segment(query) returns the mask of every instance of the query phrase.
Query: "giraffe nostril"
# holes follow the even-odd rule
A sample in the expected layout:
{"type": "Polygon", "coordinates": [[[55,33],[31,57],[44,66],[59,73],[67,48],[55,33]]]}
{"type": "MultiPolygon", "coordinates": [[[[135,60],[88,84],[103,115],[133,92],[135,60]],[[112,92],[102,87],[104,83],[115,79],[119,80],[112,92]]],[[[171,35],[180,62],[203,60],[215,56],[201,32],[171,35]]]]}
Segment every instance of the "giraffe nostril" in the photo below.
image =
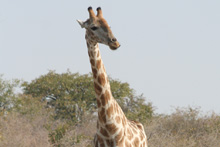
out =
{"type": "Polygon", "coordinates": [[[118,40],[116,38],[112,38],[111,41],[112,42],[116,42],[118,40]]]}

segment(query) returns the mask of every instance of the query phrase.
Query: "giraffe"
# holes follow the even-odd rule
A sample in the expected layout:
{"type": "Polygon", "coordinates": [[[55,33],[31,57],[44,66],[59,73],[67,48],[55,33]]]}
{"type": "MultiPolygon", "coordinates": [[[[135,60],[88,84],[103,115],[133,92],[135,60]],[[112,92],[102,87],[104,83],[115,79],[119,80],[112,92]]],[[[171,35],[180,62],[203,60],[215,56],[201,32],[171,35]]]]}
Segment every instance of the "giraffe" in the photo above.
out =
{"type": "Polygon", "coordinates": [[[77,20],[81,27],[86,29],[86,33],[85,37],[87,45],[93,76],[98,110],[97,131],[94,138],[94,143],[93,141],[95,147],[147,147],[147,137],[146,137],[143,125],[140,123],[135,121],[131,121],[127,119],[121,108],[112,95],[110,86],[109,82],[103,62],[101,56],[98,43],[106,44],[110,49],[115,50],[121,46],[114,36],[108,24],[104,18],[102,11],[100,7],[97,8],[97,14],[96,16],[91,6],[88,8],[89,14],[89,18],[85,21],[77,20]]]}

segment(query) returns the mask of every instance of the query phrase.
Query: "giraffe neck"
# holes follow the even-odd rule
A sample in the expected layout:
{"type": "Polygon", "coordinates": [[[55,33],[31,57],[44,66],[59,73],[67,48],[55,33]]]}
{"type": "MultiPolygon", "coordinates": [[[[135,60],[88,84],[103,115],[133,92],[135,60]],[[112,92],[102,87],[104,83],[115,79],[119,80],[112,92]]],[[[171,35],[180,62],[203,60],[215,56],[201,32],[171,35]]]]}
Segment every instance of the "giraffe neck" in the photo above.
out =
{"type": "Polygon", "coordinates": [[[112,96],[110,85],[105,69],[101,56],[98,43],[95,42],[91,40],[87,39],[87,44],[89,57],[90,59],[91,67],[93,75],[94,85],[97,100],[97,104],[99,109],[103,107],[114,98],[112,96]]]}
{"type": "MultiPolygon", "coordinates": [[[[110,85],[105,69],[101,56],[99,49],[98,43],[92,43],[87,40],[88,52],[90,59],[91,67],[93,75],[94,85],[96,96],[98,111],[101,112],[102,110],[103,109],[107,109],[111,103],[115,101],[113,97],[112,96],[110,85]]],[[[105,122],[107,121],[102,119],[100,120],[103,120],[105,122]]],[[[108,110],[104,111],[106,112],[108,110]]]]}
{"type": "Polygon", "coordinates": [[[92,71],[94,80],[94,86],[96,94],[96,97],[98,109],[98,117],[97,130],[97,134],[100,134],[100,136],[105,137],[110,137],[119,135],[124,133],[124,126],[126,125],[127,121],[127,120],[121,108],[113,97],[111,92],[110,85],[101,56],[99,49],[98,43],[92,40],[92,37],[88,35],[88,31],[86,34],[86,38],[88,50],[88,54],[89,54],[92,71]]]}

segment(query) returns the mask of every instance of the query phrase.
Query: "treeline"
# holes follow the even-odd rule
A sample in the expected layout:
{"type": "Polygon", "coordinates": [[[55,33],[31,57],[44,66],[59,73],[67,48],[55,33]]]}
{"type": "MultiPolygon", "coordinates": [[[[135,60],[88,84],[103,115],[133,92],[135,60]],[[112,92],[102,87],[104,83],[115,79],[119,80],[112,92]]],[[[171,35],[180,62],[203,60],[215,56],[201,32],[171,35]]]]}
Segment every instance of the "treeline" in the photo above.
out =
{"type": "MultiPolygon", "coordinates": [[[[96,101],[93,83],[92,75],[67,72],[59,74],[54,71],[51,71],[46,74],[39,77],[30,82],[15,80],[8,81],[3,79],[3,76],[0,76],[0,146],[14,147],[15,146],[40,147],[38,146],[47,147],[53,146],[60,147],[68,147],[72,146],[77,147],[88,147],[92,146],[92,141],[96,130],[97,110],[96,101]],[[14,93],[17,88],[23,89],[21,93],[14,93]],[[54,100],[47,101],[51,96],[54,100]]],[[[139,121],[143,123],[145,127],[146,133],[149,139],[149,146],[188,147],[220,147],[220,116],[214,113],[205,115],[201,113],[199,108],[178,108],[171,115],[163,114],[155,114],[153,105],[145,100],[144,95],[137,95],[134,89],[130,88],[129,84],[110,78],[109,79],[113,96],[118,102],[129,119],[139,121]]]]}
{"type": "MultiPolygon", "coordinates": [[[[72,126],[79,126],[88,121],[92,122],[96,120],[97,114],[97,107],[95,93],[93,83],[93,78],[91,74],[87,74],[81,75],[78,73],[72,73],[68,71],[64,73],[59,74],[54,71],[50,71],[45,75],[43,75],[37,78],[30,82],[16,80],[10,81],[3,80],[3,78],[0,78],[0,110],[1,116],[7,117],[12,112],[17,112],[21,115],[30,117],[34,120],[39,111],[39,113],[43,114],[41,111],[44,109],[44,115],[48,115],[48,117],[54,121],[61,121],[64,123],[58,127],[54,127],[53,123],[45,125],[45,127],[49,132],[49,141],[51,144],[55,144],[61,140],[65,134],[66,131],[72,126]],[[22,93],[18,94],[14,94],[14,90],[18,87],[22,89],[22,93]],[[48,102],[47,100],[51,96],[55,99],[48,102]]],[[[141,95],[136,95],[134,89],[130,88],[129,84],[121,82],[121,81],[110,78],[109,79],[113,96],[118,102],[128,118],[134,120],[139,121],[144,123],[153,116],[153,108],[151,103],[145,102],[145,98],[141,95]]]]}

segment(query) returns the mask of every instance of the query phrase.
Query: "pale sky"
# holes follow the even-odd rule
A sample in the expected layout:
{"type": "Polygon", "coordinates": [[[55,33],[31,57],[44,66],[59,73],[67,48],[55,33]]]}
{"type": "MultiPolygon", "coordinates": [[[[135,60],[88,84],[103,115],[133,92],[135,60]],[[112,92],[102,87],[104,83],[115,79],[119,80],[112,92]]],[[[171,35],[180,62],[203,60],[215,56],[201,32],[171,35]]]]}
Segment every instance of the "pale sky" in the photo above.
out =
{"type": "Polygon", "coordinates": [[[78,72],[82,74],[91,72],[85,39],[84,38],[85,30],[81,29],[75,19],[87,20],[88,16],[87,7],[92,6],[94,10],[99,6],[102,6],[103,13],[117,39],[121,43],[121,47],[116,51],[112,51],[106,46],[100,45],[101,53],[107,72],[112,78],[127,82],[136,90],[137,94],[143,93],[147,101],[151,101],[156,108],[156,112],[163,113],[169,113],[175,107],[200,106],[204,112],[214,111],[220,114],[220,0],[156,0],[152,1],[146,0],[137,0],[133,1],[121,0],[113,0],[109,1],[97,0],[85,0],[81,1],[65,0],[0,0],[0,74],[4,74],[4,78],[9,79],[16,78],[30,81],[48,72],[48,70],[55,70],[59,73],[66,72],[67,68],[72,72],[78,72]]]}

